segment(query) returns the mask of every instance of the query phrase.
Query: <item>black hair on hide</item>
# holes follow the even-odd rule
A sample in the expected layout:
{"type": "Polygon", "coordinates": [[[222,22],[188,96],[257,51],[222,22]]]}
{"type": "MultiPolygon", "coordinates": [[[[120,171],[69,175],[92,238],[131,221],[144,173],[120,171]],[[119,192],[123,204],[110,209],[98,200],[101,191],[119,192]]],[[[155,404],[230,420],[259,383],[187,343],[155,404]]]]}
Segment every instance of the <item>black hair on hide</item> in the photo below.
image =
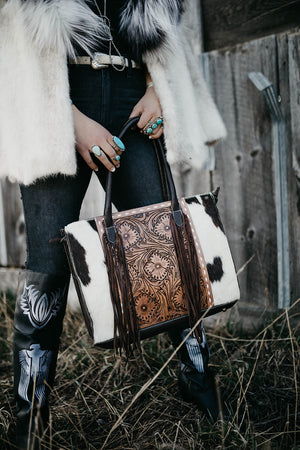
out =
{"type": "Polygon", "coordinates": [[[69,233],[68,232],[68,237],[72,251],[76,271],[83,285],[86,286],[91,282],[88,265],[85,258],[86,254],[86,251],[74,236],[73,234],[69,233]]]}
{"type": "Polygon", "coordinates": [[[202,201],[205,208],[205,212],[210,216],[213,222],[216,227],[221,229],[221,231],[225,234],[224,226],[223,226],[216,203],[212,198],[210,195],[203,195],[205,196],[201,196],[202,201]]]}
{"type": "Polygon", "coordinates": [[[218,256],[219,257],[215,257],[213,261],[213,264],[207,264],[207,268],[209,276],[209,278],[211,282],[220,281],[222,277],[224,274],[222,261],[220,257],[218,256]]]}

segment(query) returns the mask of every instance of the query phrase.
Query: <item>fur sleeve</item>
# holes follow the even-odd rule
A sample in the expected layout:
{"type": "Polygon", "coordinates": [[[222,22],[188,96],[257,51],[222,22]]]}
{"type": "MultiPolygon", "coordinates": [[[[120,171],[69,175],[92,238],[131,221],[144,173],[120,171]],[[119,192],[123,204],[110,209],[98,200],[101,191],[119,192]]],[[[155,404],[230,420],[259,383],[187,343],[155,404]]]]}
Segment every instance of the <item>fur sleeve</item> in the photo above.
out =
{"type": "Polygon", "coordinates": [[[98,40],[108,36],[108,31],[104,21],[91,10],[84,0],[17,0],[8,0],[6,4],[14,3],[20,7],[24,23],[37,46],[43,53],[50,49],[57,51],[59,54],[66,53],[71,56],[75,55],[74,44],[78,45],[89,54],[93,49],[98,40]]]}

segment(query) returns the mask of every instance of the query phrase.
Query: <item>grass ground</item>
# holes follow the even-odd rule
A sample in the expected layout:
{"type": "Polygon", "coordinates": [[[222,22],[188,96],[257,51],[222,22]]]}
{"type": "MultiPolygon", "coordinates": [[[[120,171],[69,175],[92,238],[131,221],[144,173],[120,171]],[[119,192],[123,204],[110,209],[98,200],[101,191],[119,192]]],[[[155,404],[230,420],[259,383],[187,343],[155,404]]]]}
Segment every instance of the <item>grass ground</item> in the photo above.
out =
{"type": "MultiPolygon", "coordinates": [[[[224,402],[224,420],[213,425],[193,406],[182,401],[177,388],[176,375],[178,368],[178,360],[175,356],[167,365],[166,362],[173,352],[166,334],[144,341],[142,355],[131,359],[127,362],[109,350],[101,350],[92,347],[80,314],[68,311],[66,316],[55,386],[51,396],[51,444],[46,448],[61,449],[118,449],[122,450],[179,449],[300,449],[300,418],[298,397],[299,393],[300,338],[299,327],[292,329],[290,323],[294,318],[292,309],[258,330],[255,336],[249,336],[232,327],[207,332],[212,354],[211,365],[217,376],[217,384],[224,402]]],[[[12,336],[13,300],[4,295],[0,301],[0,449],[13,449],[14,433],[12,359],[12,336]]]]}

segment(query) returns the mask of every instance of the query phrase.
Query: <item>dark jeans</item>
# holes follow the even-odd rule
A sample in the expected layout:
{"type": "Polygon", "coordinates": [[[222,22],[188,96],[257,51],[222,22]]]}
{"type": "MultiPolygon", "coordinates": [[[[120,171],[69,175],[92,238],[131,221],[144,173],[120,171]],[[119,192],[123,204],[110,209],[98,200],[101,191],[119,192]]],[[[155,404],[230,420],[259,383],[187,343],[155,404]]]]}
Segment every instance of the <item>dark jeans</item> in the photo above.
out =
{"type": "MultiPolygon", "coordinates": [[[[92,171],[78,154],[78,169],[75,177],[58,175],[46,179],[29,186],[21,186],[27,236],[27,255],[26,268],[34,271],[61,275],[69,271],[63,247],[60,243],[48,243],[51,239],[59,237],[61,228],[71,222],[78,220],[82,202],[90,181],[92,171]]],[[[72,66],[70,73],[71,98],[80,111],[101,124],[109,130],[112,134],[117,135],[130,114],[134,106],[145,93],[145,77],[143,71],[134,69],[129,71],[118,72],[113,69],[94,70],[88,66],[72,66]]],[[[123,210],[163,201],[156,157],[152,142],[138,131],[128,133],[124,140],[127,149],[122,155],[120,168],[113,174],[113,192],[112,200],[118,210],[123,210]]],[[[107,169],[100,167],[101,184],[105,186],[107,169]]]]}

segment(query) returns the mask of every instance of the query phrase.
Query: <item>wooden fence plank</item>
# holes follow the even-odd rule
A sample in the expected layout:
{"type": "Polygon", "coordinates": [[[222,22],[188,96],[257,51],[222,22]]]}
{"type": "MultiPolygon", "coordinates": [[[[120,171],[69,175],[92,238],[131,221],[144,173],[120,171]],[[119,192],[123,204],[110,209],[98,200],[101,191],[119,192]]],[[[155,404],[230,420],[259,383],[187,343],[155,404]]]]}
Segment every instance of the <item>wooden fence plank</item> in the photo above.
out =
{"type": "MultiPolygon", "coordinates": [[[[285,110],[289,109],[290,113],[288,138],[289,160],[288,169],[289,191],[289,214],[290,224],[289,228],[290,236],[290,245],[293,250],[291,256],[290,266],[291,276],[291,301],[295,300],[300,297],[300,239],[300,55],[299,51],[300,45],[300,33],[287,35],[288,55],[288,67],[285,71],[288,77],[289,84],[286,85],[290,88],[284,96],[282,91],[280,92],[282,97],[282,103],[285,110]]],[[[280,78],[283,73],[283,67],[279,72],[280,78]]]]}
{"type": "Polygon", "coordinates": [[[103,214],[103,210],[104,204],[105,193],[98,179],[95,174],[93,174],[87,191],[81,208],[80,215],[80,219],[85,219],[101,215],[103,214]]]}
{"type": "Polygon", "coordinates": [[[212,84],[213,91],[228,128],[228,139],[216,147],[216,158],[217,166],[213,176],[214,185],[221,185],[220,208],[237,267],[238,269],[255,254],[251,262],[240,276],[242,302],[262,307],[276,307],[277,299],[276,233],[273,185],[271,125],[262,96],[255,89],[248,80],[248,71],[261,71],[271,80],[277,83],[276,58],[276,42],[273,36],[238,46],[230,51],[209,53],[212,84]]]}
{"type": "Polygon", "coordinates": [[[299,54],[300,32],[289,34],[281,34],[276,36],[278,55],[277,59],[278,63],[278,76],[277,89],[281,99],[281,107],[286,123],[287,166],[288,180],[288,198],[289,220],[289,240],[291,252],[290,265],[291,303],[295,300],[300,297],[299,271],[300,267],[300,165],[300,77],[300,56],[299,54]]]}
{"type": "Polygon", "coordinates": [[[7,266],[7,254],[6,235],[5,231],[6,227],[5,225],[4,210],[4,206],[2,190],[2,184],[0,179],[0,266],[7,266]]]}
{"type": "Polygon", "coordinates": [[[11,183],[7,180],[1,180],[4,206],[5,229],[7,252],[7,264],[11,267],[20,267],[24,264],[26,252],[24,218],[19,188],[18,184],[11,183]]]}

